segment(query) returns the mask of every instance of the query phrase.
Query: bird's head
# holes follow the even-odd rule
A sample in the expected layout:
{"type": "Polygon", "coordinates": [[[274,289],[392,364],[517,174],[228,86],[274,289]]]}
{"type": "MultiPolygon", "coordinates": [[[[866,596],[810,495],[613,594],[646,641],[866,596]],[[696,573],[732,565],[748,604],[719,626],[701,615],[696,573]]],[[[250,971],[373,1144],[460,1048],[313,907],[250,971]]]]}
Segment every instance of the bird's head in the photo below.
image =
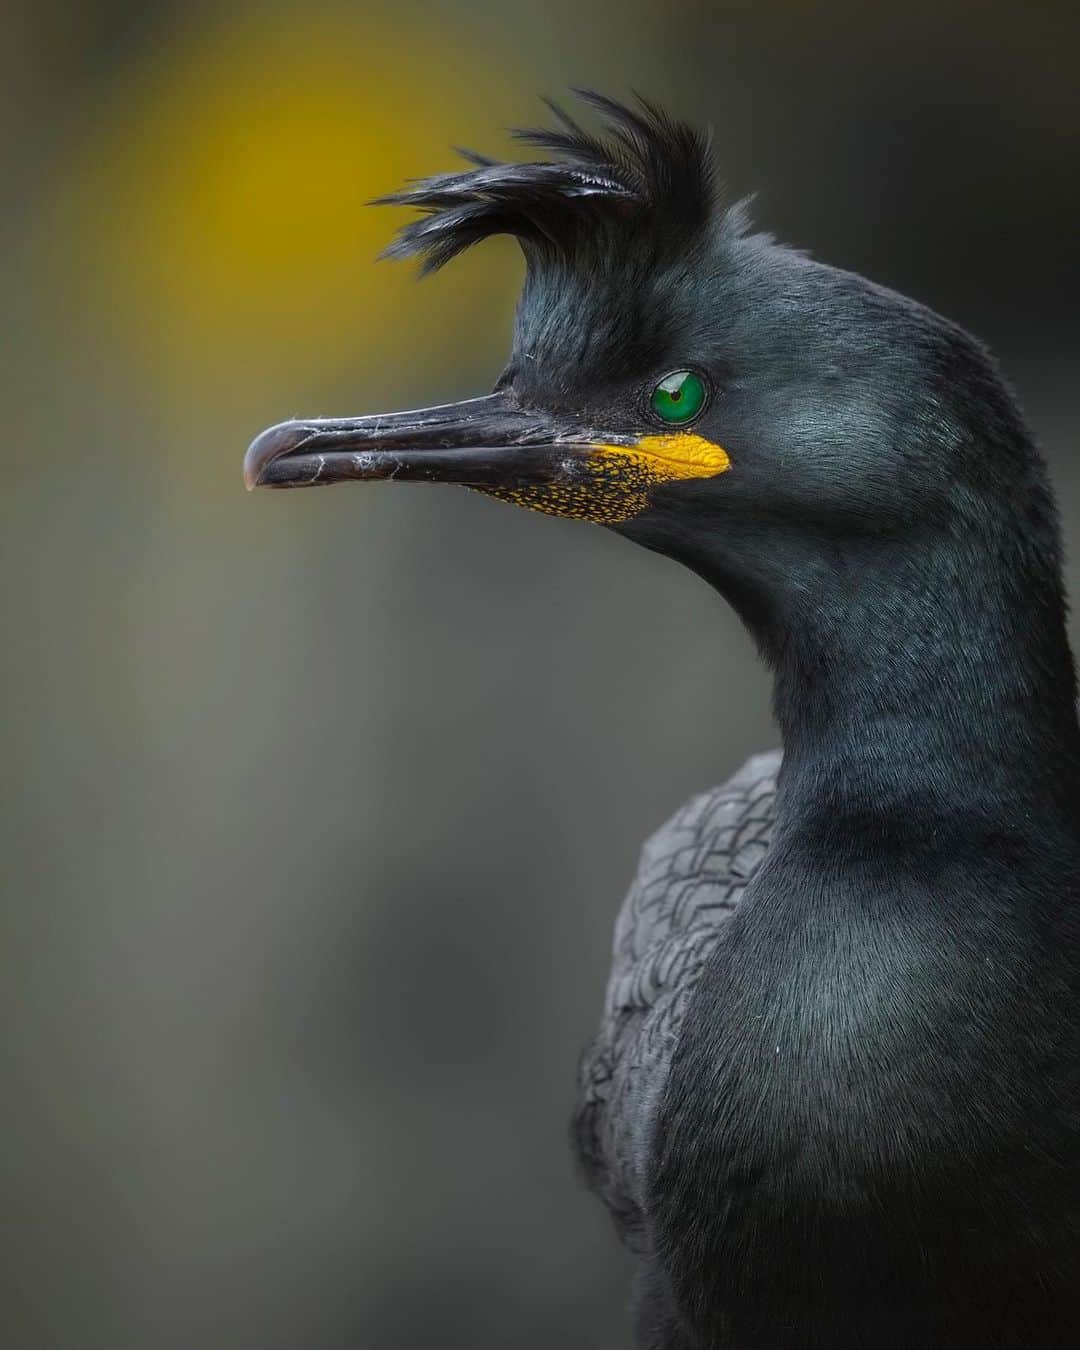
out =
{"type": "Polygon", "coordinates": [[[421,213],[388,248],[392,256],[418,255],[429,271],[492,233],[513,234],[528,262],[509,361],[492,394],[455,405],[350,418],[289,421],[262,432],[247,452],[247,485],[292,488],[356,480],[411,480],[460,484],[542,512],[601,523],[727,583],[726,590],[762,595],[796,572],[800,583],[834,565],[839,547],[951,528],[959,511],[978,517],[988,492],[1004,502],[1032,467],[1025,456],[987,455],[995,436],[1008,441],[1015,410],[980,347],[961,331],[913,302],[750,231],[743,206],[723,207],[715,188],[708,139],[643,102],[631,108],[593,94],[583,96],[605,118],[605,133],[593,136],[555,107],[557,129],[517,133],[551,157],[543,162],[499,163],[470,154],[471,169],[424,180],[386,200],[414,205],[421,213]]]}

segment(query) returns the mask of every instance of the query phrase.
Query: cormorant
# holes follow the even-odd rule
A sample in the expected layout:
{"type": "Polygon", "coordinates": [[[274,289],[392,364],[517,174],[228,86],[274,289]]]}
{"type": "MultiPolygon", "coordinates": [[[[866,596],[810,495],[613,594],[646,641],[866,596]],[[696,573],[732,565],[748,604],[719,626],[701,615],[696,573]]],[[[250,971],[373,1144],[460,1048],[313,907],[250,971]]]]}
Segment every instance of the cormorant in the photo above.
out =
{"type": "Polygon", "coordinates": [[[383,478],[455,483],[543,512],[597,522],[700,573],[737,609],[772,671],[783,752],[753,759],[723,787],[695,799],[650,840],[618,923],[603,1022],[583,1061],[575,1136],[588,1178],[638,1259],[636,1318],[639,1344],[664,1350],[1059,1350],[1080,1344],[1080,749],[1054,501],[1041,458],[1015,400],[985,349],[959,327],[909,299],[752,232],[744,208],[719,204],[707,139],[643,100],[628,106],[588,93],[606,128],[594,135],[552,105],[558,128],[517,133],[545,162],[501,163],[469,153],[470,169],[422,180],[388,199],[420,208],[387,252],[435,267],[495,232],[516,236],[528,263],[509,362],[490,396],[420,411],[282,423],[258,436],[246,456],[247,484],[286,487],[383,478]]]}

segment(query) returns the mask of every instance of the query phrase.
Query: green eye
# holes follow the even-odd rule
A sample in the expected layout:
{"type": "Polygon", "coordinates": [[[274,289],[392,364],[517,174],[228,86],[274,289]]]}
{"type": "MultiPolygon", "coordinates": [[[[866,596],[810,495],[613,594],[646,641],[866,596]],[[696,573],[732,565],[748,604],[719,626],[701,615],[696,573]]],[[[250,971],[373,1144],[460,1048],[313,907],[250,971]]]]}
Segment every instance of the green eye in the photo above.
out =
{"type": "Polygon", "coordinates": [[[675,424],[689,422],[700,412],[706,402],[707,392],[704,380],[693,371],[681,370],[670,374],[655,387],[651,397],[651,410],[664,422],[675,424]]]}

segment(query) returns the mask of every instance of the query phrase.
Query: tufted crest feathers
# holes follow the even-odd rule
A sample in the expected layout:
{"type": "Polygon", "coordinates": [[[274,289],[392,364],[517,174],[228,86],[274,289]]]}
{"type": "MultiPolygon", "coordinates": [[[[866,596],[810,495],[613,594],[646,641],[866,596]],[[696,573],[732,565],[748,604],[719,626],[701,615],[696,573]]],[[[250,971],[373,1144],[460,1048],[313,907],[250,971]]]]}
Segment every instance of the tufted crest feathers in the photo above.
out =
{"type": "Polygon", "coordinates": [[[424,273],[436,269],[476,242],[500,232],[517,237],[529,258],[594,256],[632,242],[643,242],[655,254],[685,249],[694,236],[704,232],[713,215],[716,194],[709,136],[671,117],[640,96],[632,107],[595,92],[581,90],[578,96],[604,120],[600,134],[587,131],[553,102],[545,100],[557,123],[556,127],[520,129],[512,134],[524,144],[554,157],[540,162],[499,162],[470,151],[460,152],[473,168],[426,178],[379,200],[379,204],[411,205],[423,214],[403,228],[384,253],[391,257],[420,256],[424,273]]]}

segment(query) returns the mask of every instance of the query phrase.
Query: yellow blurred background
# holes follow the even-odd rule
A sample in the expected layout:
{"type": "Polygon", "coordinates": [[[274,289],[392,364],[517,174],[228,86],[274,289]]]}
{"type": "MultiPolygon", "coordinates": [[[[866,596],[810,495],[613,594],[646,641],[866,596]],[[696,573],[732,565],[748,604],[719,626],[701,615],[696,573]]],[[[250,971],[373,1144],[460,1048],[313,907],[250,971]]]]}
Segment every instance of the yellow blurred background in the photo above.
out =
{"type": "Polygon", "coordinates": [[[622,96],[636,88],[715,128],[722,172],[735,195],[758,189],[757,218],[789,241],[911,293],[978,331],[1001,355],[1051,460],[1073,557],[1080,525],[1077,216],[1080,115],[1074,6],[582,0],[537,6],[409,0],[64,4],[40,0],[8,11],[0,51],[4,203],[0,229],[7,307],[3,346],[5,671],[6,1232],[4,1347],[376,1347],[587,1347],[627,1345],[627,1272],[602,1213],[574,1179],[564,1138],[577,1054],[599,1011],[612,919],[641,839],[685,798],[773,741],[767,682],[734,618],[694,578],[603,533],[439,488],[245,495],[239,461],[252,433],[283,416],[392,408],[485,392],[502,366],[521,265],[513,245],[496,240],[419,286],[406,266],[374,261],[402,214],[364,204],[407,178],[453,166],[453,144],[507,152],[506,126],[538,120],[536,96],[585,82],[622,96]]]}

